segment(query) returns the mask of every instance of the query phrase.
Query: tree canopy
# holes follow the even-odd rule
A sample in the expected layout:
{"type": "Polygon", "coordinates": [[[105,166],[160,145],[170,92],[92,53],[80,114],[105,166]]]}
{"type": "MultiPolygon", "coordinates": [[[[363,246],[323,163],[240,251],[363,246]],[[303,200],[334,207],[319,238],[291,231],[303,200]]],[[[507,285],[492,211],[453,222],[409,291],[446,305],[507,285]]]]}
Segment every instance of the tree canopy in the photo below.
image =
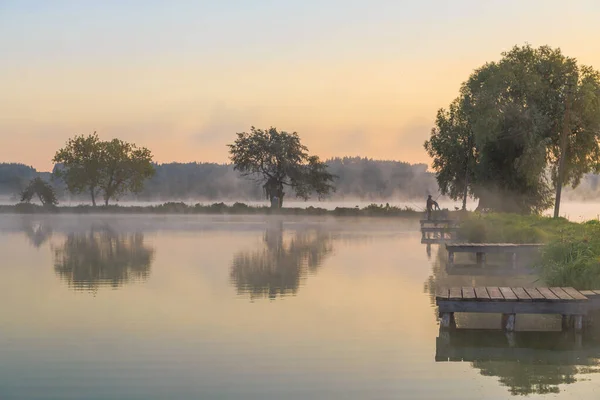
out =
{"type": "Polygon", "coordinates": [[[57,205],[58,203],[55,192],[51,185],[39,177],[36,177],[30,181],[26,188],[21,192],[21,202],[29,203],[36,195],[44,207],[51,207],[57,205]]]}
{"type": "Polygon", "coordinates": [[[296,132],[290,133],[272,128],[263,130],[252,127],[250,133],[245,132],[237,133],[237,138],[233,144],[229,144],[230,158],[234,165],[234,169],[241,172],[243,176],[253,178],[262,183],[267,198],[272,202],[274,198],[278,198],[279,208],[283,205],[284,186],[290,187],[298,198],[308,199],[314,192],[321,199],[335,189],[333,185],[334,176],[328,172],[326,164],[320,160],[318,156],[309,155],[307,147],[301,144],[300,138],[296,132]]]}
{"type": "Polygon", "coordinates": [[[132,144],[116,139],[109,141],[101,141],[96,133],[86,137],[82,135],[69,139],[65,147],[57,151],[53,161],[59,165],[54,172],[58,177],[63,179],[70,193],[80,193],[88,191],[95,207],[97,195],[103,194],[104,204],[108,205],[110,199],[118,198],[121,194],[128,192],[136,193],[142,190],[144,181],[154,174],[151,152],[145,148],[139,148],[132,144]]]}
{"type": "Polygon", "coordinates": [[[480,200],[480,207],[512,212],[539,212],[552,206],[552,187],[565,184],[576,187],[585,173],[598,171],[600,162],[600,74],[591,67],[579,65],[575,59],[563,55],[560,50],[544,46],[537,49],[527,45],[502,54],[501,61],[488,63],[476,70],[462,86],[458,98],[446,109],[439,110],[435,126],[425,147],[433,160],[433,165],[441,192],[455,199],[470,195],[480,200]],[[559,180],[558,167],[561,154],[561,133],[568,132],[563,180],[559,180]]]}

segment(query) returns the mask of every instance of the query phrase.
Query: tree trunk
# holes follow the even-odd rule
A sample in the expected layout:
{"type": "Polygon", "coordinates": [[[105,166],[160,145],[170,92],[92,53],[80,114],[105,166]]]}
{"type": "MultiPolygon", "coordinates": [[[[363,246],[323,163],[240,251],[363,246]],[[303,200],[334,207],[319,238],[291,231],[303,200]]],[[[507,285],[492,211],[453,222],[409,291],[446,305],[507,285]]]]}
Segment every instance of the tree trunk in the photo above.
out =
{"type": "Polygon", "coordinates": [[[94,188],[90,188],[90,192],[93,206],[96,207],[95,192],[94,188]]]}
{"type": "Polygon", "coordinates": [[[554,218],[559,218],[559,213],[560,205],[562,188],[564,177],[564,169],[566,160],[569,129],[570,106],[569,101],[569,95],[567,94],[566,102],[565,106],[566,106],[565,114],[563,122],[563,128],[562,133],[560,138],[561,142],[561,150],[558,169],[558,174],[556,186],[555,202],[554,213],[554,218]]]}
{"type": "Polygon", "coordinates": [[[109,198],[107,197],[105,197],[105,206],[108,206],[109,202],[109,198]]]}
{"type": "Polygon", "coordinates": [[[468,193],[468,168],[466,173],[465,180],[465,185],[464,189],[463,198],[462,211],[466,211],[466,205],[468,193]]]}
{"type": "Polygon", "coordinates": [[[279,189],[278,192],[279,206],[280,210],[283,206],[283,198],[285,194],[282,189],[279,189]]]}

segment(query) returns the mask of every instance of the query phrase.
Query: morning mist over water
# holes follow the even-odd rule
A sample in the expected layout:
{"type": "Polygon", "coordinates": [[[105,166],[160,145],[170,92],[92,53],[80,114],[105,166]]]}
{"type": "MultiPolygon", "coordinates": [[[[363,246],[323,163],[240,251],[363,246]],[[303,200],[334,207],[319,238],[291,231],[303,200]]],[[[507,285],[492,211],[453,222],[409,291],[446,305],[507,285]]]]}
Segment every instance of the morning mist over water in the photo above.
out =
{"type": "MultiPolygon", "coordinates": [[[[518,347],[488,361],[485,354],[468,362],[440,362],[435,359],[468,350],[473,345],[486,349],[507,347],[502,332],[474,330],[469,337],[456,336],[445,342],[439,330],[431,291],[438,285],[461,285],[528,286],[539,278],[527,270],[512,274],[453,275],[446,267],[444,245],[422,245],[418,220],[405,219],[257,216],[150,216],[0,215],[0,250],[5,258],[0,268],[0,301],[19,306],[0,315],[2,364],[0,386],[4,398],[40,397],[35,393],[44,393],[44,398],[99,398],[163,399],[167,390],[172,398],[321,398],[324,392],[331,398],[431,398],[504,399],[511,394],[526,394],[533,398],[555,392],[559,398],[592,398],[600,382],[599,330],[588,331],[579,349],[558,333],[560,320],[535,316],[520,320],[519,330],[540,330],[540,323],[555,332],[517,333],[518,347]]],[[[464,315],[460,325],[478,329],[494,328],[495,318],[464,315]]]]}

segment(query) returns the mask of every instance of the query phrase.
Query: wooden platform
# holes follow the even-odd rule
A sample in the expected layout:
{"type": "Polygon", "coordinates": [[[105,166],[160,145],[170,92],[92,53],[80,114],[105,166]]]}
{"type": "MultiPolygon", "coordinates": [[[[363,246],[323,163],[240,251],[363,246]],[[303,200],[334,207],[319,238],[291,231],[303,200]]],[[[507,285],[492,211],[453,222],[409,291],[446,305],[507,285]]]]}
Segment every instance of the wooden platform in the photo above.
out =
{"type": "Polygon", "coordinates": [[[490,253],[494,253],[498,254],[502,253],[512,255],[512,263],[514,267],[516,267],[517,261],[517,255],[521,253],[530,253],[539,249],[543,246],[543,244],[533,243],[526,244],[504,243],[450,243],[445,245],[448,252],[448,261],[451,266],[454,262],[454,257],[455,253],[475,253],[477,258],[477,264],[481,264],[485,263],[485,254],[490,253]]]}
{"type": "Polygon", "coordinates": [[[422,239],[440,239],[445,238],[454,240],[456,235],[457,228],[452,226],[448,227],[449,226],[439,226],[437,227],[421,227],[422,239]]]}
{"type": "Polygon", "coordinates": [[[440,289],[436,294],[436,304],[438,305],[442,328],[455,328],[454,312],[502,313],[502,328],[508,331],[514,331],[515,318],[516,314],[558,314],[563,316],[563,329],[573,328],[577,331],[581,331],[583,326],[583,318],[590,309],[600,307],[600,290],[590,291],[579,291],[571,287],[534,288],[510,287],[460,287],[456,288],[440,289]]]}

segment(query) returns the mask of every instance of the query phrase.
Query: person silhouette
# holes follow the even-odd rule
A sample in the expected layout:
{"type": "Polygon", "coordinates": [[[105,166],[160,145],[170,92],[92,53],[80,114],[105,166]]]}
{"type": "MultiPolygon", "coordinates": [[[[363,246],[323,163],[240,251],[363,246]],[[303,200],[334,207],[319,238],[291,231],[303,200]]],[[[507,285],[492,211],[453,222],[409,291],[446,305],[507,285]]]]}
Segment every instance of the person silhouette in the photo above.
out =
{"type": "Polygon", "coordinates": [[[438,204],[435,200],[433,200],[431,195],[428,195],[426,206],[427,221],[431,219],[432,212],[434,208],[434,207],[438,210],[440,210],[440,208],[438,204]]]}

